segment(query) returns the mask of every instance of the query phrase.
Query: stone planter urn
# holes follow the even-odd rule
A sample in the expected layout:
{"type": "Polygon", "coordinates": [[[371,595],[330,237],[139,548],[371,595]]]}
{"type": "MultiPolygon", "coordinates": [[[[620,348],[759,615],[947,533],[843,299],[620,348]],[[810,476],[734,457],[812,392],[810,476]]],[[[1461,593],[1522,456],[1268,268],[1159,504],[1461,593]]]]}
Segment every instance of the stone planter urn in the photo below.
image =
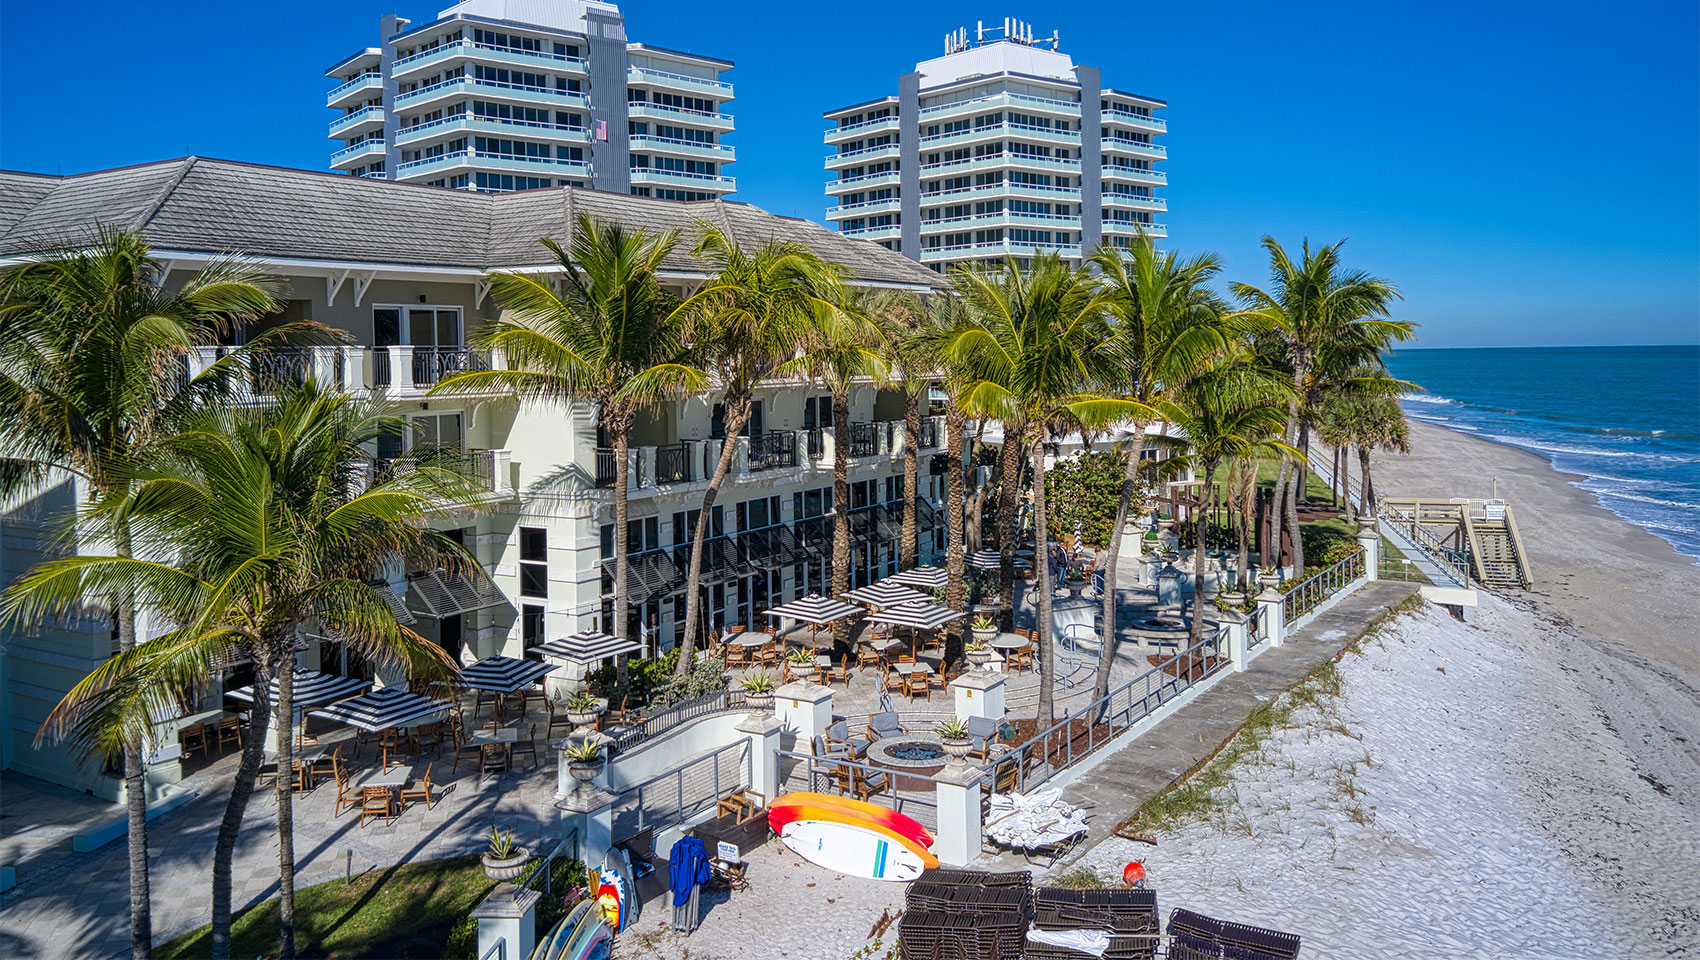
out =
{"type": "Polygon", "coordinates": [[[983,667],[990,662],[995,652],[988,647],[980,649],[970,649],[965,651],[965,656],[971,665],[978,667],[983,667]]]}
{"type": "Polygon", "coordinates": [[[521,848],[514,851],[508,858],[497,860],[486,854],[481,857],[484,871],[489,878],[495,881],[508,881],[520,875],[531,859],[528,850],[521,848]]]}
{"type": "Polygon", "coordinates": [[[604,768],[604,761],[599,760],[592,762],[569,762],[568,766],[569,774],[581,784],[594,781],[604,768]]]}
{"type": "Polygon", "coordinates": [[[960,761],[973,751],[973,741],[966,738],[961,739],[941,739],[941,747],[947,756],[951,757],[953,761],[960,761]]]}
{"type": "Polygon", "coordinates": [[[1244,593],[1237,591],[1224,592],[1220,597],[1220,605],[1222,609],[1232,611],[1239,611],[1243,606],[1246,598],[1244,593]]]}
{"type": "Polygon", "coordinates": [[[772,691],[758,693],[745,692],[744,699],[754,713],[764,713],[771,710],[776,696],[772,691]]]}
{"type": "Polygon", "coordinates": [[[1260,573],[1258,577],[1258,584],[1266,590],[1278,589],[1281,582],[1280,574],[1278,573],[1260,573]]]}
{"type": "Polygon", "coordinates": [[[985,628],[971,628],[971,635],[972,641],[984,644],[989,644],[992,640],[996,638],[999,632],[996,625],[985,628]]]}

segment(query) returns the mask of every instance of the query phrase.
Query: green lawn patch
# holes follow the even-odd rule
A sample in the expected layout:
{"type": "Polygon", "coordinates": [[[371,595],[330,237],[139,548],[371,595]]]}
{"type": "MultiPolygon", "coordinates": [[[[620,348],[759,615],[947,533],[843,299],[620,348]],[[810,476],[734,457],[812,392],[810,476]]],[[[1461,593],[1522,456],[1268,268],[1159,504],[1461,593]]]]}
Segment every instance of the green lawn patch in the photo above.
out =
{"type": "MultiPolygon", "coordinates": [[[[442,957],[449,932],[496,885],[485,876],[478,856],[465,856],[405,864],[365,873],[345,886],[340,879],[296,890],[296,951],[302,958],[409,957],[442,957]]],[[[239,912],[233,922],[233,957],[274,957],[278,949],[278,901],[274,898],[239,912]]],[[[185,934],[154,950],[161,960],[210,956],[210,925],[185,934]]]]}

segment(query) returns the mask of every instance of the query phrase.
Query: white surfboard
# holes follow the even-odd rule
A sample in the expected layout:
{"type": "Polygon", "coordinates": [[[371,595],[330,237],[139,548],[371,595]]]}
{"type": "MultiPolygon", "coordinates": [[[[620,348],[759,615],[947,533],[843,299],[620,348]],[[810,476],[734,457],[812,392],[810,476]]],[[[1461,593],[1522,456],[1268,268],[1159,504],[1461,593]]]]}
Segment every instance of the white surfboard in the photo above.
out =
{"type": "Polygon", "coordinates": [[[922,856],[888,835],[851,824],[812,820],[799,820],[785,825],[780,838],[792,851],[818,865],[839,872],[868,879],[904,882],[915,879],[927,866],[922,856]]]}

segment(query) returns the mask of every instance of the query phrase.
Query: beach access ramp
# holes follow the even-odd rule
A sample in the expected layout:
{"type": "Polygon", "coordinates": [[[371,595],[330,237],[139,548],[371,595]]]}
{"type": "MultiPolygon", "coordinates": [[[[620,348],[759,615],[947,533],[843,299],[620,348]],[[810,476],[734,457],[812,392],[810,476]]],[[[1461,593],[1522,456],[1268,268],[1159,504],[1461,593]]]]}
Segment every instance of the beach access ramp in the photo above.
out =
{"type": "Polygon", "coordinates": [[[1528,589],[1532,584],[1531,570],[1511,505],[1500,499],[1438,498],[1381,498],[1375,503],[1380,517],[1398,525],[1431,558],[1462,580],[1465,575],[1485,587],[1528,589]]]}

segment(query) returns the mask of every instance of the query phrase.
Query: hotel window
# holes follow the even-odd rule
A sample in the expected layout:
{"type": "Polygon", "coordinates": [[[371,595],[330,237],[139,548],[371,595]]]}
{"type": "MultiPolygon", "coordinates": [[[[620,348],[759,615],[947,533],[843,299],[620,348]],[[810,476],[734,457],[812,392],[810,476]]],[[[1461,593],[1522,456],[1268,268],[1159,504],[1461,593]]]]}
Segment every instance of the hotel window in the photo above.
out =
{"type": "MultiPolygon", "coordinates": [[[[689,543],[694,539],[695,527],[700,517],[700,509],[694,509],[687,512],[676,512],[672,514],[673,542],[675,546],[689,543]]],[[[704,540],[710,540],[725,536],[723,505],[715,505],[712,510],[709,527],[704,540]]]]}
{"type": "Polygon", "coordinates": [[[522,596],[544,598],[548,597],[548,555],[547,532],[545,528],[520,527],[520,592],[522,596]]]}
{"type": "MultiPolygon", "coordinates": [[[[654,517],[628,519],[627,541],[629,556],[656,550],[659,546],[659,517],[654,517]]],[[[612,559],[615,555],[615,524],[601,524],[600,533],[600,554],[602,559],[612,559]]]]}
{"type": "Polygon", "coordinates": [[[762,529],[779,523],[779,497],[774,496],[765,498],[758,498],[742,502],[737,505],[737,514],[738,528],[740,532],[762,529]]]}
{"type": "Polygon", "coordinates": [[[522,608],[522,648],[528,650],[545,642],[546,614],[544,605],[524,604],[522,608]]]}

